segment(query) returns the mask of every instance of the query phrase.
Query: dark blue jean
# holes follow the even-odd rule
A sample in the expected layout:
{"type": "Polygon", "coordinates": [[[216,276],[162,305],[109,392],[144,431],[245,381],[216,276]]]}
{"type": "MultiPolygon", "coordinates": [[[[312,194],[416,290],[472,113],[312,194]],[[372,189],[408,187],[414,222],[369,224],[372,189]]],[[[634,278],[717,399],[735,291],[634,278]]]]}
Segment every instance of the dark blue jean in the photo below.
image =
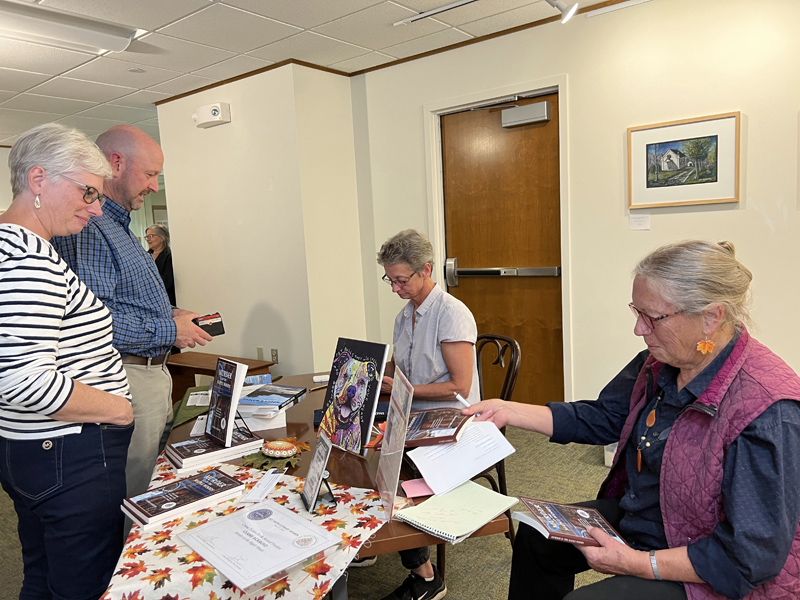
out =
{"type": "Polygon", "coordinates": [[[120,507],[126,491],[125,468],[128,447],[134,424],[126,426],[83,424],[82,433],[37,440],[18,440],[0,439],[0,483],[14,503],[19,522],[18,531],[23,553],[24,579],[19,600],[96,600],[104,593],[120,555],[123,543],[123,516],[120,507]]]}

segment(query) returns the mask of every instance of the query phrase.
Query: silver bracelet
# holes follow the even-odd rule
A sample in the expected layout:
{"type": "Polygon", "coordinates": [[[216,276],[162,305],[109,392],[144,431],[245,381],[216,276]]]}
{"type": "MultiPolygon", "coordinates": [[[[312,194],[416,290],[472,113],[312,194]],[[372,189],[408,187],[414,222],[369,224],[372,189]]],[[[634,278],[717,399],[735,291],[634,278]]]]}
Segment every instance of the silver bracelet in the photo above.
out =
{"type": "Polygon", "coordinates": [[[652,549],[649,552],[651,566],[655,580],[662,581],[662,577],[660,575],[655,555],[656,550],[652,549]]]}

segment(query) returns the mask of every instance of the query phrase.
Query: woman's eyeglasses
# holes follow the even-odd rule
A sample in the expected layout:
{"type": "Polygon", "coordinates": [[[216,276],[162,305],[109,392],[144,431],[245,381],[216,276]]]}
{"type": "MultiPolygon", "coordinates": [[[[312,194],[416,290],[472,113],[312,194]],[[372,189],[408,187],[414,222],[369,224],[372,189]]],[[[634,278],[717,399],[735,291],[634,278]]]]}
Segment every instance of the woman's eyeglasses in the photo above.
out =
{"type": "Polygon", "coordinates": [[[83,199],[86,204],[92,204],[93,202],[98,201],[100,206],[103,206],[107,198],[104,194],[101,193],[95,188],[73,179],[60,173],[60,176],[65,178],[72,182],[77,184],[85,188],[83,199]]]}
{"type": "Polygon", "coordinates": [[[683,309],[671,313],[665,314],[655,317],[653,317],[645,313],[640,309],[636,307],[633,303],[629,303],[629,307],[634,315],[637,319],[641,317],[650,329],[655,329],[656,323],[674,315],[684,312],[683,309]]]}
{"type": "Polygon", "coordinates": [[[418,274],[418,271],[416,271],[411,275],[404,278],[392,279],[387,276],[389,275],[383,275],[381,279],[389,285],[396,285],[401,287],[406,285],[414,276],[418,274]]]}

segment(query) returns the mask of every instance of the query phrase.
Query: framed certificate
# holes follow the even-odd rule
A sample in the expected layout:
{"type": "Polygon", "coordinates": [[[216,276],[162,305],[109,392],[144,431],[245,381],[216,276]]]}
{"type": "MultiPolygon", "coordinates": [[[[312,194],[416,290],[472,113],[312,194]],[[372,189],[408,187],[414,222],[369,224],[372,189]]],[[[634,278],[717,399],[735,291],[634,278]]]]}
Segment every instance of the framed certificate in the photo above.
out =
{"type": "Polygon", "coordinates": [[[304,505],[309,512],[313,511],[316,506],[332,446],[332,442],[325,432],[321,431],[320,432],[302,492],[301,493],[301,499],[304,505]]]}

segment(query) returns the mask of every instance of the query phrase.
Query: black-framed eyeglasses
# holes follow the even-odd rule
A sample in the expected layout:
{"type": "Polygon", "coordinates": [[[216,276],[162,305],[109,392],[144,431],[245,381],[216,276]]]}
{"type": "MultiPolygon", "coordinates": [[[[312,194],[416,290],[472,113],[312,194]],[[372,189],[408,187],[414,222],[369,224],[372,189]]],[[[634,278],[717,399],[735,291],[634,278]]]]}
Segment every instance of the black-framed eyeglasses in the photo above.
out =
{"type": "Polygon", "coordinates": [[[392,279],[385,274],[381,277],[382,281],[383,281],[389,285],[396,285],[401,287],[406,285],[413,277],[419,273],[419,271],[415,271],[409,276],[404,278],[392,279]]]}
{"type": "Polygon", "coordinates": [[[83,199],[86,204],[92,204],[93,202],[98,201],[100,206],[103,206],[107,198],[104,194],[100,193],[96,188],[73,179],[65,175],[61,174],[59,175],[85,188],[83,199]]]}
{"type": "Polygon", "coordinates": [[[633,303],[629,303],[628,305],[634,315],[637,319],[641,317],[650,329],[655,329],[656,323],[665,319],[683,312],[683,309],[671,313],[665,314],[655,317],[653,317],[645,313],[640,309],[636,307],[633,303]]]}

